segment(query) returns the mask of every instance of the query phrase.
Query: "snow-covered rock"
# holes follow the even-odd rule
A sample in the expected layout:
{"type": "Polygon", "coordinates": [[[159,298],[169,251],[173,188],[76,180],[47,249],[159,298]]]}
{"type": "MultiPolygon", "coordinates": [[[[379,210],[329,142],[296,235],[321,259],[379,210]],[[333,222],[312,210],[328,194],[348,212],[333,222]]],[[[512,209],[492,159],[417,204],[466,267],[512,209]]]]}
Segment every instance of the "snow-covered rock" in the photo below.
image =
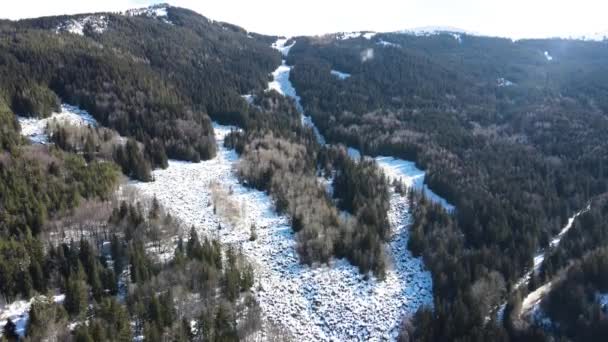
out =
{"type": "Polygon", "coordinates": [[[344,80],[352,76],[350,75],[352,74],[342,72],[335,70],[331,70],[331,74],[341,80],[344,80]]]}
{"type": "Polygon", "coordinates": [[[23,117],[17,116],[21,127],[21,134],[34,143],[40,144],[44,144],[48,143],[48,136],[46,132],[47,125],[51,122],[64,123],[68,123],[73,125],[88,126],[86,125],[96,126],[97,122],[88,112],[77,107],[66,104],[61,104],[61,112],[57,113],[53,113],[50,117],[41,119],[35,118],[23,117]]]}
{"type": "Polygon", "coordinates": [[[57,26],[56,33],[67,32],[74,34],[81,35],[81,36],[85,34],[85,28],[90,29],[93,33],[101,34],[105,32],[109,25],[107,16],[103,15],[90,15],[84,17],[69,19],[57,26]]]}
{"type": "Polygon", "coordinates": [[[154,171],[155,183],[134,183],[134,187],[147,196],[155,196],[166,209],[189,226],[194,224],[202,233],[218,238],[223,244],[238,246],[255,265],[257,278],[254,292],[260,303],[266,319],[287,329],[298,341],[360,340],[395,340],[402,317],[413,314],[421,305],[432,305],[432,281],[420,258],[414,258],[407,249],[408,232],[407,227],[410,221],[407,198],[396,194],[392,195],[389,217],[393,234],[386,248],[392,263],[388,268],[386,278],[383,282],[372,277],[366,280],[357,269],[345,260],[334,260],[330,266],[324,265],[307,266],[300,263],[296,249],[295,237],[288,218],[275,212],[272,200],[266,193],[248,188],[240,184],[233,171],[234,164],[239,160],[236,153],[223,147],[222,140],[234,127],[214,125],[219,150],[216,158],[196,164],[183,162],[170,161],[168,169],[154,171]],[[223,217],[214,214],[210,186],[214,181],[229,190],[231,199],[238,205],[239,224],[232,225],[223,217]],[[251,223],[256,225],[258,238],[254,241],[249,241],[251,223]]]}

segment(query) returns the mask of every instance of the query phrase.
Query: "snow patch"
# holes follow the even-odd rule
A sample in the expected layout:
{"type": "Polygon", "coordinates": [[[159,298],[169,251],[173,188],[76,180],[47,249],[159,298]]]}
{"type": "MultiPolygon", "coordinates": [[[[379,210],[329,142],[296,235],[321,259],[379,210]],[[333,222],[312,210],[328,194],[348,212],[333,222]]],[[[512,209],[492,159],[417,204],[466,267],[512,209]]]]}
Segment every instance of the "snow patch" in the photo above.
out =
{"type": "MultiPolygon", "coordinates": [[[[283,60],[281,65],[272,73],[272,80],[268,86],[268,90],[275,90],[285,96],[292,98],[295,102],[296,108],[300,113],[304,112],[301,104],[301,100],[289,79],[291,68],[292,67],[287,65],[285,60],[283,60]]],[[[302,122],[306,127],[310,127],[314,132],[320,144],[325,145],[325,140],[320,133],[310,117],[302,114],[302,122]]],[[[291,47],[295,45],[295,40],[291,45],[286,46],[288,39],[281,38],[271,45],[272,47],[280,51],[286,57],[289,52],[291,47]]]]}
{"type": "Polygon", "coordinates": [[[461,42],[461,35],[479,35],[476,33],[472,32],[462,29],[454,27],[444,26],[427,26],[423,27],[420,27],[398,31],[397,33],[413,35],[418,36],[428,36],[444,34],[451,34],[457,41],[461,42]]]}
{"type": "Polygon", "coordinates": [[[596,295],[596,299],[599,304],[601,309],[605,311],[605,312],[608,311],[608,293],[597,293],[596,295]]]}
{"type": "MultiPolygon", "coordinates": [[[[0,308],[0,329],[4,327],[9,318],[16,325],[16,329],[19,336],[24,337],[25,335],[27,324],[29,320],[29,313],[32,303],[37,299],[45,299],[45,296],[40,296],[34,297],[28,300],[21,300],[15,301],[0,308]]],[[[54,303],[61,304],[65,299],[65,295],[55,295],[53,298],[54,303]]],[[[2,335],[1,330],[0,331],[0,336],[2,335]]]]}
{"type": "Polygon", "coordinates": [[[168,10],[169,4],[162,4],[157,4],[147,7],[134,9],[130,9],[122,13],[123,15],[133,17],[140,16],[160,19],[164,22],[168,24],[174,24],[168,20],[168,10]]]}
{"type": "Polygon", "coordinates": [[[296,41],[294,40],[291,45],[286,45],[290,38],[279,38],[276,42],[272,44],[272,48],[276,49],[280,51],[283,57],[286,57],[289,53],[291,48],[295,45],[296,41]]]}
{"type": "Polygon", "coordinates": [[[254,100],[254,95],[250,94],[241,95],[241,96],[249,105],[253,104],[254,100]]]}
{"type": "Polygon", "coordinates": [[[516,84],[504,78],[499,78],[498,77],[497,82],[498,87],[507,87],[515,85],[516,84]]]}
{"type": "Polygon", "coordinates": [[[552,61],[553,59],[553,58],[549,53],[548,51],[544,51],[544,55],[547,60],[548,61],[552,61]]]}
{"type": "Polygon", "coordinates": [[[344,80],[352,76],[350,75],[352,74],[342,72],[335,70],[331,70],[331,74],[334,76],[335,76],[341,80],[344,80]]]}
{"type": "Polygon", "coordinates": [[[47,126],[50,122],[65,123],[81,126],[85,126],[89,125],[95,127],[97,122],[88,112],[77,107],[66,104],[62,104],[60,113],[53,113],[50,117],[41,119],[35,118],[23,117],[19,116],[17,117],[21,127],[21,134],[26,137],[32,142],[36,144],[46,144],[50,141],[46,131],[47,126]]]}
{"type": "Polygon", "coordinates": [[[382,46],[385,47],[400,47],[400,45],[380,39],[377,43],[377,44],[382,46]]]}
{"type": "Polygon", "coordinates": [[[373,32],[366,32],[357,31],[353,32],[345,32],[337,33],[336,35],[336,39],[340,40],[344,40],[360,38],[364,38],[369,40],[374,37],[377,33],[373,32]]]}
{"type": "Polygon", "coordinates": [[[93,15],[84,17],[69,19],[57,26],[55,33],[67,32],[83,36],[85,33],[85,28],[89,28],[93,33],[101,34],[105,32],[109,25],[108,18],[103,15],[93,15]]]}
{"type": "Polygon", "coordinates": [[[367,49],[361,52],[361,60],[362,62],[366,62],[374,58],[374,50],[370,48],[367,49]]]}

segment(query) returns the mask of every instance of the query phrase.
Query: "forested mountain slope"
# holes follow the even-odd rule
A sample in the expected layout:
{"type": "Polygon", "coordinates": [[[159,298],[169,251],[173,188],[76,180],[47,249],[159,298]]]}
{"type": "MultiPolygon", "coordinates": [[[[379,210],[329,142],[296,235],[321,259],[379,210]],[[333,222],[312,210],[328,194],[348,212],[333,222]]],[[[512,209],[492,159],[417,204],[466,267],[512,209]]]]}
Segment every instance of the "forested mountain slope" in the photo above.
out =
{"type": "Polygon", "coordinates": [[[608,155],[608,110],[606,106],[608,45],[604,42],[587,42],[572,40],[510,40],[444,32],[425,36],[395,33],[357,36],[346,40],[340,34],[317,37],[296,37],[287,62],[294,65],[291,77],[306,110],[330,142],[343,142],[374,155],[395,155],[414,160],[429,172],[426,180],[431,188],[456,206],[456,215],[444,216],[439,208],[423,202],[422,209],[414,212],[415,221],[410,246],[424,257],[434,275],[435,309],[431,324],[421,315],[417,319],[427,323],[410,334],[422,340],[441,340],[496,335],[484,322],[492,307],[486,300],[498,300],[531,263],[534,253],[548,244],[549,237],[557,232],[571,213],[584,207],[589,199],[606,191],[606,172],[603,166],[608,155]],[[336,77],[331,71],[346,73],[349,77],[336,77]]]}
{"type": "MultiPolygon", "coordinates": [[[[608,43],[571,40],[513,40],[447,32],[426,34],[360,33],[290,38],[271,48],[277,37],[259,35],[230,24],[213,21],[189,10],[162,4],[123,13],[98,13],[0,22],[0,296],[7,302],[40,294],[47,297],[29,301],[28,339],[125,340],[202,340],[229,341],[258,337],[288,336],[267,322],[260,306],[275,306],[272,323],[291,322],[304,340],[339,336],[398,338],[395,322],[406,317],[400,339],[418,341],[543,340],[552,335],[581,340],[576,331],[590,327],[598,334],[605,334],[606,313],[597,300],[605,297],[606,209],[608,142],[608,43]],[[398,179],[391,183],[372,158],[353,158],[341,144],[359,149],[362,155],[395,157],[414,161],[426,171],[425,183],[456,208],[452,213],[415,190],[407,195],[398,179]],[[100,127],[75,127],[55,122],[47,128],[48,144],[30,145],[18,134],[23,117],[46,117],[63,109],[66,103],[90,112],[100,127]],[[559,282],[541,306],[562,328],[552,330],[534,323],[523,324],[512,317],[526,291],[558,278],[559,282]],[[128,177],[148,182],[161,174],[164,184],[138,183],[139,189],[157,189],[182,218],[164,212],[157,199],[140,202],[121,193],[119,169],[128,177]],[[246,256],[263,256],[275,275],[301,277],[266,291],[246,256]],[[352,307],[349,298],[333,306],[321,302],[336,296],[334,287],[315,283],[327,268],[345,277],[344,294],[365,298],[352,307]],[[407,316],[427,300],[407,297],[396,310],[377,307],[394,296],[432,296],[421,284],[432,288],[433,307],[422,307],[413,318],[407,316]],[[515,282],[527,272],[539,250],[546,255],[540,273],[534,273],[528,289],[515,289],[515,282]],[[218,190],[229,204],[236,190],[246,193],[251,204],[217,209],[218,190]],[[556,249],[549,243],[573,214],[588,206],[556,249]],[[375,319],[343,322],[343,313],[321,311],[346,307],[350,318],[370,312],[383,313],[375,319]],[[432,282],[409,279],[426,272],[418,255],[432,272],[432,282]],[[186,164],[176,161],[162,174],[151,169],[169,167],[168,159],[210,163],[186,164]],[[300,298],[284,284],[304,284],[300,298]],[[379,287],[385,278],[408,289],[379,287]],[[495,319],[497,309],[509,299],[502,319],[495,319]],[[225,226],[224,216],[247,220],[225,226]],[[263,245],[280,233],[279,247],[263,245]],[[303,309],[293,305],[302,305],[312,313],[295,323],[303,309]],[[559,308],[562,297],[572,309],[571,314],[559,308]],[[230,247],[238,243],[246,248],[246,255],[230,247]],[[194,183],[173,185],[182,178],[194,183]],[[326,139],[320,140],[315,124],[326,139]],[[382,328],[368,324],[382,321],[382,328]]],[[[7,320],[5,337],[14,338],[19,328],[7,320]]]]}
{"type": "Polygon", "coordinates": [[[104,13],[34,19],[0,23],[0,54],[1,96],[14,112],[21,115],[45,116],[58,107],[59,100],[85,108],[102,124],[117,130],[121,135],[133,137],[146,145],[150,160],[156,165],[166,164],[166,157],[193,160],[208,159],[214,155],[215,147],[209,115],[222,122],[243,124],[248,118],[244,117],[246,103],[239,95],[264,88],[268,75],[279,63],[279,54],[270,48],[266,37],[248,34],[245,30],[232,25],[214,22],[189,10],[159,5],[156,11],[126,14],[104,13]]]}

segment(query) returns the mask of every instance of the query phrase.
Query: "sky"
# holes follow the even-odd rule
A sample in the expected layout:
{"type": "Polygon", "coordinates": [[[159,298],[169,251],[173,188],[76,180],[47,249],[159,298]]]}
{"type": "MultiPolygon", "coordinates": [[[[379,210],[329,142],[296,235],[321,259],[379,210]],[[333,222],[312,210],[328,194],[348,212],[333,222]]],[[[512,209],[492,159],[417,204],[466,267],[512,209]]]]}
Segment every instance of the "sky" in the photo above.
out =
{"type": "MultiPolygon", "coordinates": [[[[172,5],[192,9],[212,19],[229,22],[258,33],[293,36],[298,35],[314,35],[334,32],[367,30],[374,31],[392,31],[429,26],[444,26],[453,27],[480,34],[516,38],[573,37],[608,31],[608,23],[605,19],[608,12],[608,1],[603,0],[387,0],[204,0],[167,0],[172,5]]],[[[160,2],[156,0],[20,0],[12,1],[4,0],[0,13],[0,18],[18,19],[51,15],[104,11],[118,11],[160,2]]]]}

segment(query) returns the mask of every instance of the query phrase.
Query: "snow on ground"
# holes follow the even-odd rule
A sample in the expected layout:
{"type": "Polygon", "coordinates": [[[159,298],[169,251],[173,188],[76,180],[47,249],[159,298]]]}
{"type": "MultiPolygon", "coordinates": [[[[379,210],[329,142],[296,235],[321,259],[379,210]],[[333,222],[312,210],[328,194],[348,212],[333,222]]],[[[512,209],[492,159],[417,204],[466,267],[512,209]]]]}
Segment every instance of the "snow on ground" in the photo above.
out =
{"type": "Polygon", "coordinates": [[[396,338],[401,320],[404,316],[412,314],[422,305],[432,305],[432,281],[421,260],[412,256],[407,247],[409,216],[407,198],[393,193],[389,215],[393,234],[387,250],[393,262],[387,271],[387,279],[381,282],[373,278],[366,280],[359,274],[358,269],[344,260],[334,260],[331,266],[324,265],[311,267],[300,264],[295,247],[295,237],[287,217],[276,213],[271,198],[265,193],[242,186],[232,171],[238,157],[236,153],[223,147],[223,138],[233,127],[214,125],[219,150],[216,158],[196,164],[184,162],[170,161],[168,169],[154,171],[155,183],[136,183],[132,185],[150,198],[155,195],[163,206],[187,225],[195,225],[203,233],[219,238],[223,244],[239,246],[256,267],[257,282],[255,293],[267,319],[288,329],[296,340],[308,341],[351,340],[392,340],[396,338]],[[238,203],[240,220],[238,225],[231,226],[223,219],[214,215],[210,187],[211,182],[217,182],[232,193],[231,199],[238,203]],[[249,242],[251,223],[256,225],[258,239],[249,242]]]}
{"type": "Polygon", "coordinates": [[[451,212],[455,210],[454,206],[450,204],[446,200],[435,193],[425,184],[424,185],[425,172],[417,168],[414,162],[392,157],[379,156],[374,159],[390,180],[396,179],[402,182],[407,186],[418,190],[422,189],[426,197],[432,201],[443,206],[446,211],[451,212]]]}
{"type": "Polygon", "coordinates": [[[545,57],[548,61],[552,61],[553,59],[553,58],[549,53],[548,51],[544,51],[544,55],[545,57]]]}
{"type": "MultiPolygon", "coordinates": [[[[428,198],[442,205],[449,212],[453,212],[455,207],[429,189],[424,183],[424,172],[416,167],[414,162],[404,160],[396,158],[379,156],[375,158],[378,164],[389,178],[401,180],[408,186],[412,186],[418,189],[423,189],[428,198]]],[[[289,79],[289,74],[291,67],[286,65],[284,60],[283,64],[276,70],[272,73],[273,79],[269,85],[269,89],[275,89],[285,96],[289,96],[295,100],[297,108],[302,114],[303,123],[314,130],[316,136],[320,144],[325,145],[326,141],[314,124],[311,117],[305,114],[301,105],[299,97],[289,79]]],[[[348,147],[348,152],[355,160],[360,159],[360,152],[352,147],[348,147]]],[[[280,50],[286,42],[284,39],[280,39],[271,46],[280,50]]]]}
{"type": "Polygon", "coordinates": [[[272,44],[272,48],[279,50],[284,57],[286,57],[289,53],[290,49],[295,45],[295,41],[290,45],[286,45],[287,41],[288,43],[289,38],[279,38],[276,42],[272,44]]]}
{"type": "Polygon", "coordinates": [[[162,4],[158,4],[147,7],[142,8],[130,9],[124,12],[123,15],[128,16],[142,16],[160,19],[164,22],[168,24],[172,24],[172,22],[168,20],[168,13],[167,9],[168,5],[163,3],[162,4]]]}
{"type": "MultiPolygon", "coordinates": [[[[291,68],[292,67],[287,65],[285,60],[283,60],[281,65],[272,73],[273,80],[269,82],[268,89],[273,89],[283,95],[291,98],[295,101],[297,110],[303,113],[303,108],[301,105],[301,100],[289,79],[291,68]]],[[[325,140],[318,130],[316,126],[314,125],[310,116],[302,115],[302,123],[313,130],[320,144],[325,145],[325,140]]],[[[286,57],[291,47],[295,44],[295,40],[291,45],[287,46],[285,45],[288,40],[282,37],[272,44],[272,47],[280,51],[286,57]]]]}
{"type": "Polygon", "coordinates": [[[330,73],[334,76],[335,76],[341,80],[344,80],[352,76],[350,75],[352,74],[342,72],[335,70],[331,70],[330,73]]]}
{"type": "Polygon", "coordinates": [[[538,307],[543,297],[551,291],[553,283],[552,282],[548,282],[527,295],[522,302],[520,313],[520,317],[524,317],[535,311],[538,307]]]}
{"type": "Polygon", "coordinates": [[[380,39],[377,43],[379,45],[386,47],[400,47],[400,45],[380,39]]]}
{"type": "Polygon", "coordinates": [[[61,104],[61,113],[53,113],[50,117],[42,119],[23,117],[17,117],[21,127],[21,134],[29,138],[33,143],[42,144],[48,143],[48,136],[46,133],[46,128],[49,123],[55,121],[59,123],[68,123],[74,125],[80,125],[85,126],[87,125],[96,126],[97,122],[88,112],[77,107],[65,104],[61,104]]]}
{"type": "Polygon", "coordinates": [[[444,34],[448,34],[452,36],[458,43],[462,43],[462,35],[478,35],[477,33],[471,32],[461,29],[453,27],[437,26],[428,26],[426,27],[422,27],[405,30],[399,31],[396,33],[406,34],[425,37],[444,34]]]}
{"type": "Polygon", "coordinates": [[[497,79],[497,83],[498,87],[507,87],[515,85],[516,84],[502,77],[497,79]]]}
{"type": "MultiPolygon", "coordinates": [[[[532,276],[533,272],[538,272],[544,260],[545,256],[545,249],[542,249],[534,256],[532,269],[527,272],[518,281],[515,285],[515,290],[527,284],[532,276]]],[[[577,212],[571,217],[568,220],[566,224],[558,234],[550,241],[549,246],[550,250],[558,247],[564,235],[571,229],[576,218],[582,214],[590,210],[590,205],[586,205],[588,206],[577,212]]]]}
{"type": "Polygon", "coordinates": [[[369,40],[369,39],[373,38],[376,34],[375,32],[341,32],[336,35],[337,40],[345,40],[358,38],[362,37],[369,40]]]}
{"type": "Polygon", "coordinates": [[[254,100],[254,95],[250,94],[248,94],[240,96],[249,104],[253,104],[254,100]]]}
{"type": "MultiPolygon", "coordinates": [[[[33,301],[37,298],[45,298],[43,295],[38,297],[34,297],[28,300],[19,300],[11,303],[0,308],[0,328],[4,327],[8,319],[11,319],[17,328],[17,333],[22,337],[25,335],[27,323],[29,319],[29,311],[33,301]]],[[[65,295],[55,295],[52,300],[56,303],[62,303],[65,299],[65,295]]],[[[2,331],[0,329],[0,336],[2,335],[2,331]]]]}
{"type": "Polygon", "coordinates": [[[84,30],[88,27],[94,32],[98,34],[102,34],[108,27],[108,18],[103,15],[91,15],[85,17],[69,19],[57,26],[55,33],[68,32],[74,34],[80,35],[84,35],[84,30]]]}

